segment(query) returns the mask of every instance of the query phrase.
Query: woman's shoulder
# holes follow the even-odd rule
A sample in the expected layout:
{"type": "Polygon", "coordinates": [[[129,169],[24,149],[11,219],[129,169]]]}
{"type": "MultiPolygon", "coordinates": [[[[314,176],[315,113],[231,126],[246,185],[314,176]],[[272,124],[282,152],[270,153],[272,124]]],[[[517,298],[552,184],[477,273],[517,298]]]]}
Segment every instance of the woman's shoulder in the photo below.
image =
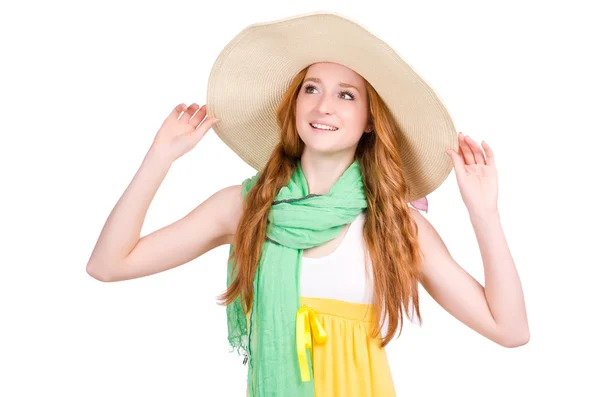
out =
{"type": "Polygon", "coordinates": [[[223,226],[227,236],[227,243],[231,244],[234,235],[237,229],[238,224],[242,214],[243,206],[243,201],[242,192],[243,188],[242,184],[237,184],[235,185],[227,186],[214,194],[215,203],[218,209],[219,219],[223,226]]]}

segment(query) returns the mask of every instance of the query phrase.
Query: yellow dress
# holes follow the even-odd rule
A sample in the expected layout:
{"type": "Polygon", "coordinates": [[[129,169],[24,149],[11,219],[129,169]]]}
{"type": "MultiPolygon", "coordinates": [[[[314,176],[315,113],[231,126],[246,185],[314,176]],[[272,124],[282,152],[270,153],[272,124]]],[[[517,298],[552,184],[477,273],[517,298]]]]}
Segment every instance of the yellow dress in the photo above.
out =
{"type": "Polygon", "coordinates": [[[313,339],[313,362],[315,397],[391,397],[396,396],[385,349],[380,347],[378,339],[372,338],[372,327],[376,317],[371,304],[364,304],[354,303],[333,299],[301,297],[301,303],[314,310],[327,335],[326,343],[320,344],[313,339]]]}

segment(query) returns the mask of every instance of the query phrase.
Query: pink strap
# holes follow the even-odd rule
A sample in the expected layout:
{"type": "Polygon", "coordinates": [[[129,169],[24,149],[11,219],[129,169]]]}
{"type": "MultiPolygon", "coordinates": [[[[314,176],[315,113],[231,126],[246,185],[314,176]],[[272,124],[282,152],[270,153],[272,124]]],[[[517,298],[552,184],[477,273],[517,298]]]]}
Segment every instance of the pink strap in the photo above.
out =
{"type": "Polygon", "coordinates": [[[428,207],[428,201],[426,196],[411,202],[410,203],[415,209],[425,211],[425,213],[427,213],[428,207]]]}

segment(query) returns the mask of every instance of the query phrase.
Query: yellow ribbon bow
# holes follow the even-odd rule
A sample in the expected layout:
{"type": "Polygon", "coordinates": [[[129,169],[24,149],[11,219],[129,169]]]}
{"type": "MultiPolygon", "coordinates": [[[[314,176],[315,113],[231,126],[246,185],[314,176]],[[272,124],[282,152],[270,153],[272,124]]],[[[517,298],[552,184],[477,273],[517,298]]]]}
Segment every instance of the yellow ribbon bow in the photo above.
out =
{"type": "Polygon", "coordinates": [[[322,325],[319,321],[316,312],[304,305],[297,311],[296,326],[296,337],[298,358],[300,366],[301,377],[303,382],[306,382],[310,380],[310,374],[306,349],[310,349],[312,358],[312,342],[313,332],[316,343],[322,344],[327,341],[327,335],[322,325]]]}

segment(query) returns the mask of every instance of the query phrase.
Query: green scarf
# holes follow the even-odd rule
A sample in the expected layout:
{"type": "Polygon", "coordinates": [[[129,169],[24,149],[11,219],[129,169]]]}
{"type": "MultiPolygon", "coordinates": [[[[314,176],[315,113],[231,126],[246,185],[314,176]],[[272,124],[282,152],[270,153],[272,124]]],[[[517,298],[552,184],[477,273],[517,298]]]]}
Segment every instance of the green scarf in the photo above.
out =
{"type": "MultiPolygon", "coordinates": [[[[314,386],[310,354],[307,355],[310,372],[310,380],[302,382],[296,340],[296,316],[300,306],[300,266],[303,250],[320,245],[338,236],[344,225],[351,222],[367,207],[360,165],[356,160],[347,168],[326,195],[309,194],[307,182],[298,159],[296,168],[287,185],[278,191],[269,213],[266,234],[258,269],[254,279],[254,293],[248,334],[247,321],[239,297],[227,307],[228,339],[233,348],[244,352],[249,365],[248,380],[248,392],[250,397],[282,396],[291,397],[314,397],[314,386]]],[[[258,179],[259,173],[241,183],[243,198],[258,179]]],[[[232,259],[228,263],[227,282],[228,287],[234,278],[232,259]]],[[[230,244],[230,256],[234,248],[230,244]]]]}

